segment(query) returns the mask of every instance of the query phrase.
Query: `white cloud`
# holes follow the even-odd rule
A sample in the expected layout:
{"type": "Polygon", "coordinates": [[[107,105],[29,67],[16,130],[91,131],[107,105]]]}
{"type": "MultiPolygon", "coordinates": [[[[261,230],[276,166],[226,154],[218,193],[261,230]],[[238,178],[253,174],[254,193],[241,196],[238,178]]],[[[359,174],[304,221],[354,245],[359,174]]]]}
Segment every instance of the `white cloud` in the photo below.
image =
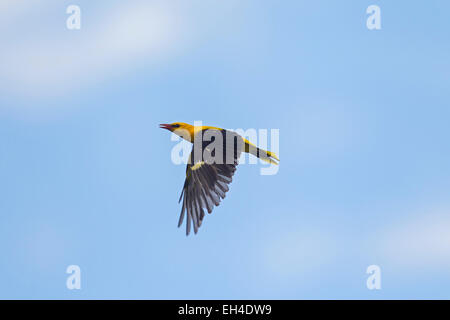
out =
{"type": "MultiPolygon", "coordinates": [[[[25,95],[33,97],[61,95],[72,89],[98,82],[110,75],[120,74],[128,68],[141,64],[147,65],[158,62],[173,53],[179,41],[181,17],[168,6],[153,2],[128,2],[104,11],[102,16],[95,20],[95,25],[89,25],[84,17],[82,7],[82,30],[61,32],[57,29],[53,32],[43,32],[35,31],[35,37],[24,37],[24,41],[3,44],[3,49],[0,55],[0,80],[8,90],[20,95],[25,95]]],[[[22,10],[23,14],[27,14],[27,10],[22,10]]]]}
{"type": "Polygon", "coordinates": [[[4,23],[9,22],[21,14],[22,14],[28,10],[32,10],[33,5],[41,4],[39,0],[2,0],[0,3],[0,23],[4,23]]]}
{"type": "Polygon", "coordinates": [[[103,80],[125,75],[129,72],[145,69],[149,73],[196,46],[200,38],[207,39],[211,33],[216,37],[222,32],[238,32],[236,28],[226,27],[237,23],[232,19],[239,11],[241,3],[236,0],[231,0],[218,3],[210,3],[206,1],[193,0],[188,3],[183,1],[165,1],[161,0],[149,1],[140,0],[113,2],[105,1],[100,5],[93,2],[80,0],[78,4],[81,8],[81,30],[66,30],[66,20],[69,16],[65,11],[64,4],[39,0],[3,0],[0,6],[0,30],[9,30],[0,41],[0,89],[3,96],[26,99],[36,105],[35,99],[50,97],[66,96],[74,91],[103,83],[103,80]]]}
{"type": "Polygon", "coordinates": [[[446,268],[450,268],[450,209],[441,213],[425,213],[421,215],[416,215],[403,222],[393,226],[382,232],[377,233],[376,241],[379,255],[395,265],[402,268],[420,268],[424,270],[446,268]]]}

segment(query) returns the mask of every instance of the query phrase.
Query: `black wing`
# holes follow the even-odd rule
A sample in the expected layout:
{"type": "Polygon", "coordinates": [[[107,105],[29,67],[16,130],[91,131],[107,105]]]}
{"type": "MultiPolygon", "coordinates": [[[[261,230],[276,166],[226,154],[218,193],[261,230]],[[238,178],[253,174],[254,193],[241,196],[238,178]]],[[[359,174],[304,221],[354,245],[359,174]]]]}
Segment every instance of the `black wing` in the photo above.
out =
{"type": "MultiPolygon", "coordinates": [[[[219,205],[221,200],[225,198],[226,193],[229,189],[228,184],[232,183],[232,178],[236,170],[239,158],[243,148],[243,139],[237,134],[233,132],[225,130],[215,130],[214,134],[215,138],[203,140],[199,142],[194,142],[193,150],[190,155],[186,170],[186,177],[183,189],[180,198],[180,203],[182,199],[182,206],[178,226],[179,228],[183,222],[186,211],[187,215],[186,228],[186,235],[190,234],[191,222],[196,234],[205,216],[204,209],[211,213],[214,207],[219,205]],[[204,154],[210,154],[219,156],[213,159],[203,156],[204,154]],[[216,140],[219,131],[222,136],[222,141],[216,140]],[[194,157],[200,150],[202,156],[194,157]]],[[[204,138],[205,131],[201,132],[204,138]]]]}

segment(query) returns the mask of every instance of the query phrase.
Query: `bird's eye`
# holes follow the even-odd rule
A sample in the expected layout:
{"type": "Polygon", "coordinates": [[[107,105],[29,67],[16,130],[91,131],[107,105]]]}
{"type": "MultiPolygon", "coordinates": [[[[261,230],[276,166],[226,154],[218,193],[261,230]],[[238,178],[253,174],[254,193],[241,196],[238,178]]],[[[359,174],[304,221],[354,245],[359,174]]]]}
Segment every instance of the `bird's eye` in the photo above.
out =
{"type": "Polygon", "coordinates": [[[173,124],[172,127],[174,128],[178,128],[181,126],[178,124],[173,124]]]}

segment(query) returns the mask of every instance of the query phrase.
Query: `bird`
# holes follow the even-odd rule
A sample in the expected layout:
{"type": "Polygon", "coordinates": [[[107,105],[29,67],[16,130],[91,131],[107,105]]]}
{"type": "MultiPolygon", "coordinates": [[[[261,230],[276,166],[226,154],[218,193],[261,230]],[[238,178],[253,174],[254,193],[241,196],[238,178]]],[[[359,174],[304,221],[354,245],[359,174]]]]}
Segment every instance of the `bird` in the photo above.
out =
{"type": "Polygon", "coordinates": [[[229,190],[229,185],[232,181],[241,152],[245,152],[253,155],[268,163],[278,165],[279,159],[275,153],[261,149],[233,131],[211,126],[195,126],[180,122],[166,124],[160,124],[160,128],[170,131],[193,144],[187,163],[185,180],[179,200],[182,204],[178,227],[182,225],[186,212],[186,237],[191,233],[191,223],[196,235],[205,216],[204,209],[210,214],[215,206],[219,204],[229,190]]]}

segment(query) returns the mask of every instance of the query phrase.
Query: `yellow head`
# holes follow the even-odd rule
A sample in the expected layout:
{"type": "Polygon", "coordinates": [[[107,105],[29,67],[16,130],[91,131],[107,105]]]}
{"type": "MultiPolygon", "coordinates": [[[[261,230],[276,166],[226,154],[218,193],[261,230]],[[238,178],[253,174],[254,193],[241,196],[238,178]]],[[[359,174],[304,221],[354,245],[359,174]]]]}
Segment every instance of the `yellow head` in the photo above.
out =
{"type": "Polygon", "coordinates": [[[191,125],[186,123],[178,122],[174,122],[176,123],[166,124],[160,124],[160,128],[166,129],[176,134],[184,139],[188,141],[193,141],[194,133],[194,126],[191,125]]]}

